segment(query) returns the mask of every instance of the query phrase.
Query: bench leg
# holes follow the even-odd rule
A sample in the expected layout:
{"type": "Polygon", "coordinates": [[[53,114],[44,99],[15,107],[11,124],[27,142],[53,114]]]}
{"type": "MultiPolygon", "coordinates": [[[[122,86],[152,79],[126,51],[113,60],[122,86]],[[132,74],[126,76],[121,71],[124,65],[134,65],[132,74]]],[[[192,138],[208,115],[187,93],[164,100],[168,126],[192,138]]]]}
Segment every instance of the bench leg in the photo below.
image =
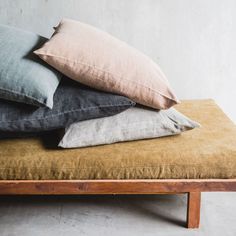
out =
{"type": "Polygon", "coordinates": [[[201,192],[189,192],[188,195],[187,212],[187,228],[197,228],[199,227],[200,217],[200,212],[201,196],[201,192]]]}

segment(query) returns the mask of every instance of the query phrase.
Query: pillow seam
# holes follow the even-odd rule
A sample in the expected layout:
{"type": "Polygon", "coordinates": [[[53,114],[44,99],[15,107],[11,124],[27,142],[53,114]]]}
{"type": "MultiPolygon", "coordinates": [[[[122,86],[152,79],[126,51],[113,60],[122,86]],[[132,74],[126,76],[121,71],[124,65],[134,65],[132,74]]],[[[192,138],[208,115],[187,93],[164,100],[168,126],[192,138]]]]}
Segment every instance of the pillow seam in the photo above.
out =
{"type": "MultiPolygon", "coordinates": [[[[112,105],[103,105],[101,106],[91,107],[84,109],[82,108],[68,111],[64,112],[58,113],[57,114],[46,117],[41,118],[27,119],[21,119],[21,121],[27,121],[42,120],[50,118],[57,116],[59,116],[73,112],[75,112],[83,110],[97,109],[104,107],[113,107],[126,106],[130,107],[132,104],[131,102],[130,104],[126,104],[112,105]]],[[[0,121],[0,123],[13,123],[18,121],[19,120],[16,120],[12,121],[0,121]]]]}
{"type": "MultiPolygon", "coordinates": [[[[33,99],[32,100],[37,102],[43,105],[47,105],[48,104],[44,102],[43,99],[36,99],[36,98],[31,96],[27,94],[24,94],[14,90],[7,89],[0,87],[0,91],[5,91],[9,93],[13,93],[15,95],[21,95],[26,97],[27,98],[33,99]]],[[[4,98],[2,97],[2,99],[6,99],[4,98]]]]}

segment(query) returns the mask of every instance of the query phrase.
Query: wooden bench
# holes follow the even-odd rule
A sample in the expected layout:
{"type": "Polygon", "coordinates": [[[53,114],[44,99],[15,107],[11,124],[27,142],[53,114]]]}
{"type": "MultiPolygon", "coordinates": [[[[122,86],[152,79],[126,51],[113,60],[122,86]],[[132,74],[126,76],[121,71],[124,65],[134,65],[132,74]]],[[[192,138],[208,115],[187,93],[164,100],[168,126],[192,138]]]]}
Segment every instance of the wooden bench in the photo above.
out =
{"type": "Polygon", "coordinates": [[[107,145],[87,148],[66,150],[59,149],[52,145],[53,137],[45,137],[25,139],[9,139],[0,140],[0,195],[30,195],[43,194],[47,195],[88,194],[171,194],[183,193],[188,195],[187,218],[187,228],[198,228],[200,219],[200,210],[201,192],[216,191],[236,191],[236,127],[212,100],[197,100],[195,101],[185,101],[176,108],[183,113],[201,123],[202,127],[177,136],[107,145]]]}

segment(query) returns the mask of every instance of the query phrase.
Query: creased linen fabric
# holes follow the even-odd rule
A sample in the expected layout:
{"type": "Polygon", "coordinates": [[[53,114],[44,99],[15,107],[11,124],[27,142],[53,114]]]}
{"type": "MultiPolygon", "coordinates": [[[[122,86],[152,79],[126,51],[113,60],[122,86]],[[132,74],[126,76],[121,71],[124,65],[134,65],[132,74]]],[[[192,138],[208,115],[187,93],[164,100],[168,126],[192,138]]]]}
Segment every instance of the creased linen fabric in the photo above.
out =
{"type": "Polygon", "coordinates": [[[34,105],[39,107],[44,106],[51,108],[53,107],[53,96],[61,78],[61,74],[53,68],[38,58],[33,52],[34,49],[40,47],[47,39],[33,33],[21,30],[16,28],[3,25],[0,24],[0,98],[13,101],[34,105]]]}
{"type": "Polygon", "coordinates": [[[184,101],[175,108],[201,124],[201,128],[191,130],[178,135],[154,139],[120,143],[108,145],[76,149],[59,149],[50,142],[54,139],[50,135],[40,138],[0,140],[0,180],[15,180],[19,179],[32,180],[45,180],[50,179],[54,180],[119,179],[189,179],[236,178],[236,125],[231,121],[227,117],[217,105],[211,100],[195,100],[193,101],[184,101]]]}
{"type": "Polygon", "coordinates": [[[179,134],[184,131],[199,127],[199,124],[193,121],[177,111],[173,108],[158,111],[145,108],[134,107],[116,115],[108,117],[95,119],[79,122],[72,124],[67,128],[64,136],[59,144],[60,147],[67,148],[75,148],[106,144],[108,144],[125,141],[129,141],[154,138],[166,136],[179,134]]]}
{"type": "Polygon", "coordinates": [[[123,95],[128,97],[134,101],[143,105],[158,109],[166,109],[176,104],[178,100],[171,89],[168,81],[158,65],[149,58],[137,50],[107,33],[89,25],[72,20],[67,19],[63,19],[55,29],[55,32],[49,41],[39,49],[35,51],[37,55],[49,64],[57,69],[67,76],[84,84],[98,89],[123,95]]]}
{"type": "Polygon", "coordinates": [[[72,123],[79,121],[113,115],[125,110],[135,105],[135,103],[129,99],[125,97],[95,90],[68,79],[63,78],[54,96],[54,106],[52,110],[46,107],[42,107],[38,108],[24,104],[20,104],[8,101],[0,100],[0,136],[10,136],[19,135],[18,131],[27,133],[32,132],[39,132],[56,129],[64,128],[72,123]]]}

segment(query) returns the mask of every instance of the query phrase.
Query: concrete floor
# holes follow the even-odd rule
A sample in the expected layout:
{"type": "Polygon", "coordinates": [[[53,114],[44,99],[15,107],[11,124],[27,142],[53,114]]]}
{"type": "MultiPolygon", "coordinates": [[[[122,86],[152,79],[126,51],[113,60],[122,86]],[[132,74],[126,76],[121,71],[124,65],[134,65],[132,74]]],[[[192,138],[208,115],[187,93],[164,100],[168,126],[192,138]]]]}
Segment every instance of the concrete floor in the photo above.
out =
{"type": "Polygon", "coordinates": [[[183,236],[236,236],[236,193],[203,193],[202,198],[201,223],[200,229],[191,230],[184,228],[186,214],[186,195],[180,195],[139,196],[65,196],[55,197],[51,196],[47,197],[0,197],[0,236],[17,236],[21,235],[28,236],[70,236],[79,235],[114,236],[118,235],[127,236],[153,236],[174,236],[178,235],[183,236]]]}

